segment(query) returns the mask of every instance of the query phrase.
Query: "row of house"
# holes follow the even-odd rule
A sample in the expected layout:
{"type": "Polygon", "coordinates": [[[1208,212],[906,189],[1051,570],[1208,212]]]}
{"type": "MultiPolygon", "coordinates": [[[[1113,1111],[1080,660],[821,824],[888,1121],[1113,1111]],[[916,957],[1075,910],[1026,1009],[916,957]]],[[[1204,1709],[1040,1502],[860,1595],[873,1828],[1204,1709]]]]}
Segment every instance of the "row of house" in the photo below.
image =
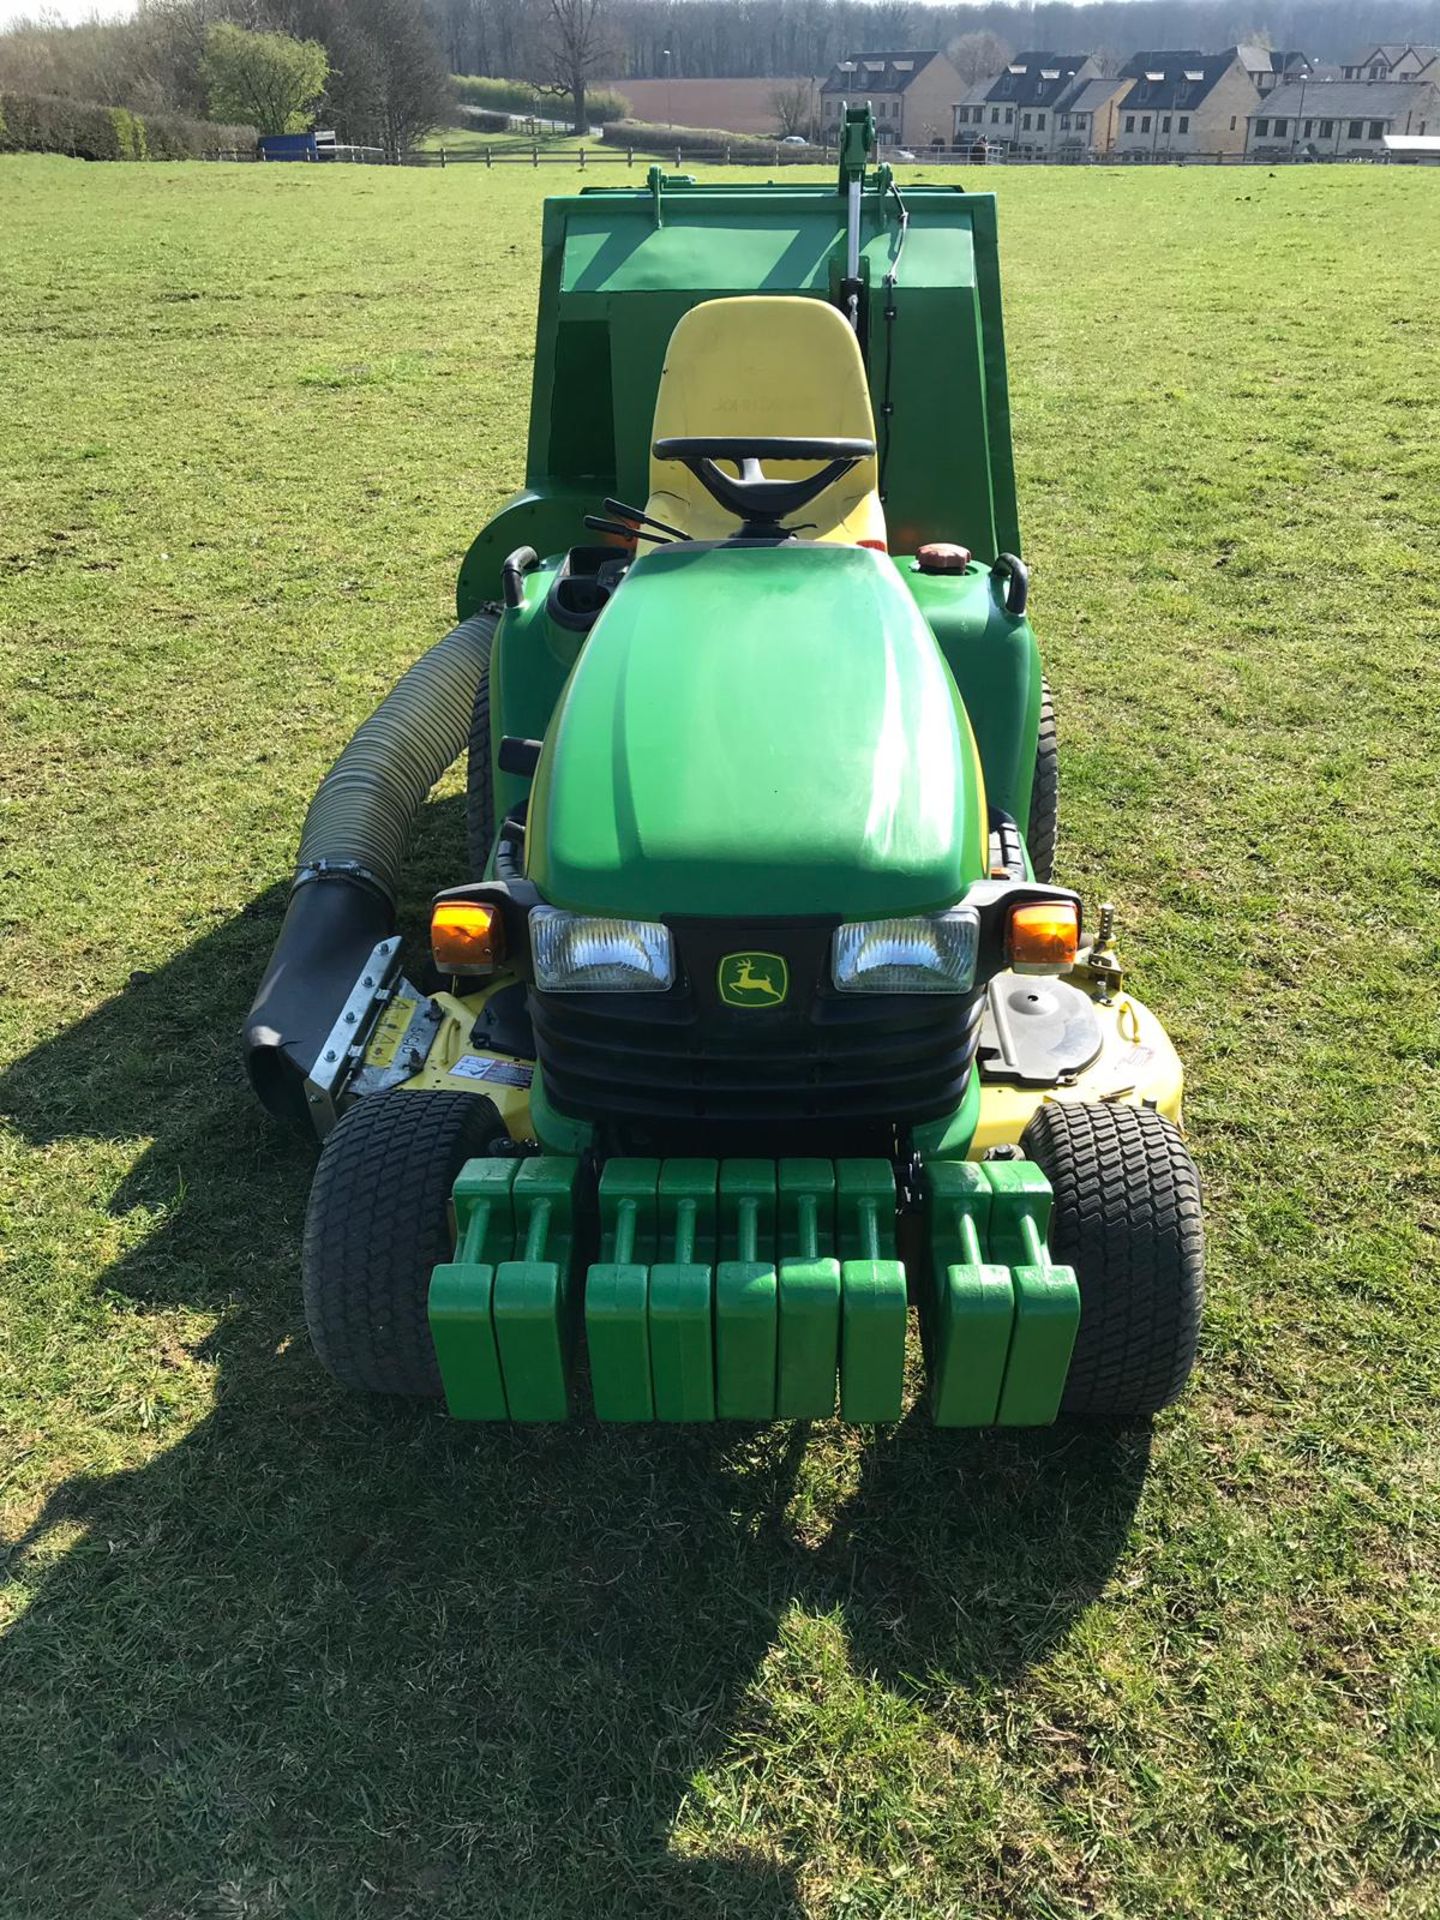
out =
{"type": "Polygon", "coordinates": [[[1390,44],[1367,49],[1340,67],[1322,67],[1303,52],[1238,45],[1216,52],[1161,50],[1139,52],[1114,75],[1105,74],[1095,56],[1038,51],[1019,53],[1003,72],[966,89],[954,67],[938,49],[858,54],[838,64],[820,89],[822,122],[837,122],[842,99],[872,101],[881,142],[905,149],[996,149],[1029,160],[1073,160],[1094,157],[1153,160],[1206,156],[1344,158],[1380,155],[1398,144],[1432,142],[1440,133],[1440,49],[1390,44]]]}
{"type": "Polygon", "coordinates": [[[1366,77],[1343,78],[1343,70],[1322,68],[1302,52],[1237,45],[1216,53],[1162,50],[1139,52],[1112,78],[1103,77],[1094,58],[1037,52],[1019,54],[1003,74],[975,86],[955,107],[953,144],[962,147],[983,138],[1029,159],[1070,158],[1099,154],[1132,159],[1182,159],[1190,155],[1339,158],[1379,154],[1393,135],[1440,135],[1440,51],[1429,47],[1376,48],[1346,65],[1366,77]]]}

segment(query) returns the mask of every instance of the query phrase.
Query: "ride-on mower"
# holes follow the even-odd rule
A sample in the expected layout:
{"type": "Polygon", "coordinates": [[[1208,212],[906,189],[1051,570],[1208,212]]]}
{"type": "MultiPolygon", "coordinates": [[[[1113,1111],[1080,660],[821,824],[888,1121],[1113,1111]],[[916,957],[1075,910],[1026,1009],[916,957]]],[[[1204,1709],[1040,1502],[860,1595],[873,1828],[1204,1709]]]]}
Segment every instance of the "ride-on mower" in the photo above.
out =
{"type": "Polygon", "coordinates": [[[900,186],[872,157],[873,120],[846,114],[839,184],[705,184],[652,169],[645,189],[593,189],[546,203],[527,482],[474,541],[458,579],[458,625],[409,671],[346,748],[310,806],[285,923],[244,1032],[248,1073],[266,1107],[308,1121],[324,1139],[303,1246],[306,1314],[318,1357],[346,1385],[443,1397],[459,1418],[552,1421],[584,1405],[614,1421],[902,1417],[913,1306],[932,1419],[952,1427],[1141,1419],[1176,1396],[1192,1364],[1202,1296],[1199,1182],[1178,1131],[1182,1069],[1159,1023],[1127,989],[1104,906],[1089,933],[1077,895],[1054,881],[1058,758],[1016,522],[993,198],[942,185],[900,186]],[[408,834],[426,793],[468,742],[468,869],[433,902],[430,971],[404,967],[394,913],[408,834]]]}

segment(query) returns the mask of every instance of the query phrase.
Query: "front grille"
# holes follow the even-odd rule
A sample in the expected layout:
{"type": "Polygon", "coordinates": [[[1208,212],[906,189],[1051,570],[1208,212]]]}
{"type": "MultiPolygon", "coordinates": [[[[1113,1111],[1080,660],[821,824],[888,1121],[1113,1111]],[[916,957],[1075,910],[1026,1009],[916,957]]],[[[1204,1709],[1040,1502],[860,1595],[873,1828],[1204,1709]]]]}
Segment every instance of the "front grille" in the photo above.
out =
{"type": "Polygon", "coordinates": [[[840,996],[829,986],[830,923],[724,925],[694,922],[673,925],[681,976],[675,989],[664,995],[530,993],[532,1021],[547,1094],[558,1110],[583,1119],[750,1125],[804,1121],[824,1127],[873,1123],[903,1128],[954,1110],[963,1096],[973,1059],[983,996],[840,996]],[[781,1008],[736,1010],[723,1005],[714,982],[721,957],[745,949],[783,955],[789,967],[789,994],[781,1008]]]}

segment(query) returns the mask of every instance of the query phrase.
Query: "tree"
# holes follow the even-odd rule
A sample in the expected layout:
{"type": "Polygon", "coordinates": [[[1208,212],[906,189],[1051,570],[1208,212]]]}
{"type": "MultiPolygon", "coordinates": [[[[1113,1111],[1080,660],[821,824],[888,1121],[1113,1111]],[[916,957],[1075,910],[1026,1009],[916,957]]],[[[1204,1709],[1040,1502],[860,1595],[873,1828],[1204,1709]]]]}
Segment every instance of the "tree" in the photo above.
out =
{"type": "Polygon", "coordinates": [[[453,94],[439,46],[417,0],[269,0],[277,10],[284,6],[290,26],[322,38],[329,51],[332,67],[327,109],[341,138],[354,144],[380,146],[391,160],[400,160],[424,135],[446,122],[453,108],[453,94]]]}
{"type": "Polygon", "coordinates": [[[587,132],[586,95],[588,82],[606,60],[614,58],[609,30],[602,12],[602,0],[549,0],[542,57],[550,92],[571,98],[574,131],[582,135],[587,132]]]}
{"type": "Polygon", "coordinates": [[[879,0],[874,4],[867,5],[859,16],[862,23],[860,51],[901,49],[913,45],[915,39],[912,10],[905,0],[879,0]]]}
{"type": "Polygon", "coordinates": [[[452,89],[440,51],[424,17],[419,0],[350,0],[347,11],[368,44],[381,144],[392,159],[398,159],[448,118],[453,106],[452,89]]]}
{"type": "Polygon", "coordinates": [[[313,111],[325,87],[329,66],[325,48],[316,41],[295,39],[282,33],[252,32],[225,21],[211,27],[206,38],[203,70],[212,118],[254,125],[262,135],[302,131],[312,123],[313,111]]]}
{"type": "Polygon", "coordinates": [[[1004,71],[1013,57],[1012,48],[993,31],[984,30],[963,33],[946,47],[947,56],[968,85],[990,78],[1004,71]]]}
{"type": "Polygon", "coordinates": [[[801,135],[811,139],[814,131],[812,83],[804,79],[781,82],[769,93],[767,103],[776,120],[780,136],[801,135]]]}

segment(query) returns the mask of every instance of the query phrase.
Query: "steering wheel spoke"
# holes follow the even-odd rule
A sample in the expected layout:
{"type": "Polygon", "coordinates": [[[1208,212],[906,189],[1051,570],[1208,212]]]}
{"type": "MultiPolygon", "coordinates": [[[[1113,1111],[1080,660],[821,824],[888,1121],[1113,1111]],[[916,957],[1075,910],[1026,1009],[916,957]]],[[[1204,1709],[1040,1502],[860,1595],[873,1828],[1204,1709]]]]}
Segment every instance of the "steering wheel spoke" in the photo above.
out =
{"type": "Polygon", "coordinates": [[[875,456],[874,440],[855,438],[828,438],[715,436],[662,437],[653,444],[656,459],[679,461],[695,476],[722,508],[741,520],[741,537],[774,538],[784,532],[785,517],[802,510],[860,461],[875,456]],[[823,462],[819,471],[788,482],[765,475],[763,461],[823,462]],[[722,471],[717,462],[729,461],[739,468],[738,476],[722,471]]]}

